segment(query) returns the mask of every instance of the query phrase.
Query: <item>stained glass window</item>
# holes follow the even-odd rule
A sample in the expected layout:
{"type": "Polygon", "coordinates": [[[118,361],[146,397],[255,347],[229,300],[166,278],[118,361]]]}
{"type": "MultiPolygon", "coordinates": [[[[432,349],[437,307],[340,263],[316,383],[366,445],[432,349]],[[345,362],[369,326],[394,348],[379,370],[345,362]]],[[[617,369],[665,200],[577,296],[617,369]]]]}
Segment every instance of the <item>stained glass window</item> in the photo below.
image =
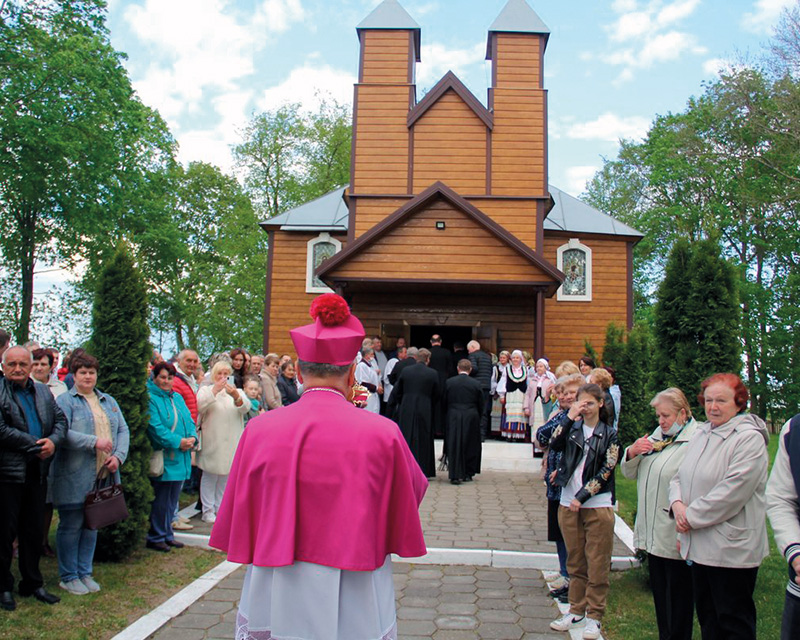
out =
{"type": "Polygon", "coordinates": [[[565,275],[565,279],[563,285],[563,294],[570,296],[583,296],[587,295],[587,276],[586,253],[580,249],[569,249],[563,252],[563,271],[565,275]]]}
{"type": "Polygon", "coordinates": [[[319,287],[323,288],[327,286],[316,274],[316,268],[325,260],[335,255],[337,251],[336,246],[330,242],[318,242],[313,245],[313,267],[314,271],[313,280],[313,287],[319,287]]]}

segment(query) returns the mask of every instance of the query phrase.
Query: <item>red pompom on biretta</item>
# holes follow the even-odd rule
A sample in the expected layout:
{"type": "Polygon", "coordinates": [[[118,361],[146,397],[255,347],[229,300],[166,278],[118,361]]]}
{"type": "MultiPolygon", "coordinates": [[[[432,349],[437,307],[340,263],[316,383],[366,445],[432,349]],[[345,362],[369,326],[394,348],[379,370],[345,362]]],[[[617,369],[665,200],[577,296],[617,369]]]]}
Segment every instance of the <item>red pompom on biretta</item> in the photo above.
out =
{"type": "Polygon", "coordinates": [[[346,301],[340,296],[333,293],[318,296],[312,303],[310,309],[310,317],[315,320],[319,319],[322,324],[329,327],[341,325],[351,316],[350,309],[346,301]]]}

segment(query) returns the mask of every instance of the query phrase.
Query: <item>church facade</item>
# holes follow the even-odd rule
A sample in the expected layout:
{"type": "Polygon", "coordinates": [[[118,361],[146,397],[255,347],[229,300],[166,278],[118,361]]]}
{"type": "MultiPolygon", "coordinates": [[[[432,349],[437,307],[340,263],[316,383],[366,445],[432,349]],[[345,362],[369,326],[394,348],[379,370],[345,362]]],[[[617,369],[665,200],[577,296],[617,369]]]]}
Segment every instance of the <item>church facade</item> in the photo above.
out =
{"type": "Polygon", "coordinates": [[[419,102],[416,95],[415,67],[420,58],[421,29],[396,0],[385,0],[357,27],[360,49],[358,80],[354,90],[351,183],[319,199],[261,223],[270,236],[264,328],[264,351],[291,352],[288,330],[306,320],[310,303],[317,294],[333,290],[346,298],[370,335],[381,335],[389,349],[399,335],[416,346],[427,346],[431,333],[440,333],[447,342],[476,339],[489,351],[518,348],[556,362],[581,356],[586,338],[599,350],[609,321],[630,326],[633,314],[632,249],[642,234],[548,184],[547,94],[542,63],[550,32],[526,0],[510,0],[488,32],[487,57],[493,67],[486,106],[450,71],[419,102]]]}

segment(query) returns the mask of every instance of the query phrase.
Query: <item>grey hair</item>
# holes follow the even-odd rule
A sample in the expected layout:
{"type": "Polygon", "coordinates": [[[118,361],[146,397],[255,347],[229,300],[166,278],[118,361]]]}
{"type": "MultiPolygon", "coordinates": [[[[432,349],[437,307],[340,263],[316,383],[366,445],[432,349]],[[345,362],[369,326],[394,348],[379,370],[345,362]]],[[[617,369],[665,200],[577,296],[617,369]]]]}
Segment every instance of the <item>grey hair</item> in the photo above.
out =
{"type": "Polygon", "coordinates": [[[475,340],[471,340],[468,344],[467,346],[468,348],[472,348],[476,350],[480,350],[480,344],[479,342],[475,340]]]}
{"type": "Polygon", "coordinates": [[[213,368],[213,366],[219,362],[224,362],[228,364],[228,365],[232,365],[232,360],[227,352],[219,352],[214,354],[209,358],[208,365],[209,369],[213,368]]]}
{"type": "Polygon", "coordinates": [[[10,352],[15,349],[19,349],[24,350],[27,355],[30,362],[32,363],[33,361],[31,352],[25,347],[21,345],[16,345],[11,347],[4,352],[2,356],[2,363],[5,365],[7,361],[7,357],[10,352]]]}
{"type": "Polygon", "coordinates": [[[369,354],[374,354],[374,349],[371,347],[362,347],[361,352],[362,357],[363,357],[369,354]]]}
{"type": "Polygon", "coordinates": [[[431,355],[431,351],[424,348],[418,350],[416,357],[417,362],[423,362],[427,363],[430,359],[431,355]]]}
{"type": "Polygon", "coordinates": [[[349,371],[351,364],[343,365],[335,365],[327,363],[320,363],[298,360],[298,366],[303,376],[310,375],[314,377],[325,378],[344,377],[349,371]]]}
{"type": "Polygon", "coordinates": [[[418,351],[419,351],[417,347],[407,347],[407,357],[412,358],[416,358],[418,351]]]}

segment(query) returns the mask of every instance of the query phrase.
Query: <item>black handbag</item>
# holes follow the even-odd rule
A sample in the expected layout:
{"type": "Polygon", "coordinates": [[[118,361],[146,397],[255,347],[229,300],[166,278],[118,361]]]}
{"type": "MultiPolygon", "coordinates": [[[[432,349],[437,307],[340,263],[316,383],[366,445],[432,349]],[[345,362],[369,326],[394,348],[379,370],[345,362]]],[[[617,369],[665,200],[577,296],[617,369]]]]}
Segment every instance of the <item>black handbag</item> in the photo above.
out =
{"type": "Polygon", "coordinates": [[[84,503],[84,511],[85,527],[90,530],[96,530],[116,523],[126,519],[129,515],[125,501],[122,485],[114,483],[112,474],[108,474],[107,478],[111,480],[109,485],[101,487],[102,482],[101,477],[106,468],[101,468],[97,475],[92,489],[86,496],[84,503]]]}

